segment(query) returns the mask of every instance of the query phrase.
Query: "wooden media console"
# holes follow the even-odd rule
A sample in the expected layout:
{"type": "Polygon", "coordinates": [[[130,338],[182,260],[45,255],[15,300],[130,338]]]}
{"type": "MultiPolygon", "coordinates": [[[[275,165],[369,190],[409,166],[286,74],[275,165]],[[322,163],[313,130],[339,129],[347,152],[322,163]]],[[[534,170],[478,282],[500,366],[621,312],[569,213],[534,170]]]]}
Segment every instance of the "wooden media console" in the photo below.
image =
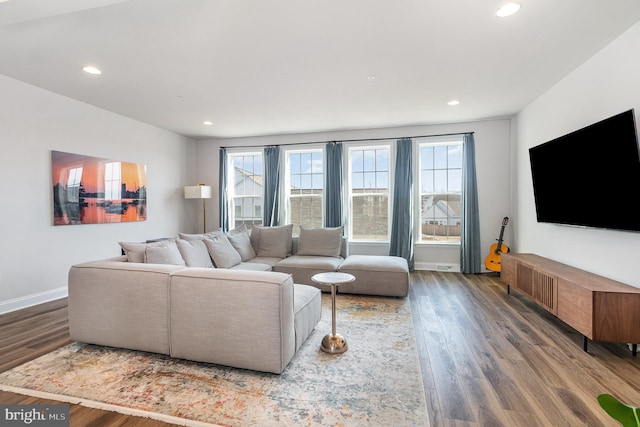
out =
{"type": "Polygon", "coordinates": [[[640,288],[628,285],[554,261],[533,254],[517,253],[502,253],[501,258],[501,271],[500,278],[508,285],[507,291],[513,288],[527,296],[583,335],[583,348],[586,352],[588,340],[631,344],[633,356],[637,355],[637,345],[640,341],[640,288]]]}

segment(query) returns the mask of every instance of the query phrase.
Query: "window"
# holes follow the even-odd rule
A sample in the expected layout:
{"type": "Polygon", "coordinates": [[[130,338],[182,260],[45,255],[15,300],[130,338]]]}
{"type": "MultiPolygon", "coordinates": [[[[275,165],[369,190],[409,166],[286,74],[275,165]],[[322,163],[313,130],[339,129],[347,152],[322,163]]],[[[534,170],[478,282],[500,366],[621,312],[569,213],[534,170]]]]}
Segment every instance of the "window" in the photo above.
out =
{"type": "Polygon", "coordinates": [[[75,203],[79,202],[80,198],[81,189],[84,187],[81,181],[82,177],[83,167],[74,167],[68,169],[67,186],[66,185],[67,193],[67,199],[66,201],[70,202],[75,203]]]}
{"type": "Polygon", "coordinates": [[[311,227],[323,227],[323,196],[324,176],[323,149],[307,149],[305,150],[285,150],[286,162],[285,186],[286,190],[285,198],[287,201],[285,209],[287,222],[293,224],[293,235],[299,235],[300,226],[311,227]]]}
{"type": "Polygon", "coordinates": [[[350,147],[348,159],[349,165],[349,217],[348,221],[350,225],[349,239],[356,241],[389,241],[389,180],[390,145],[377,145],[364,147],[350,147]]]}
{"type": "Polygon", "coordinates": [[[231,153],[228,155],[229,163],[229,175],[228,182],[233,183],[233,187],[229,188],[229,202],[233,208],[228,211],[233,214],[230,220],[230,227],[235,228],[244,223],[249,227],[254,224],[262,225],[262,210],[263,198],[262,187],[263,161],[262,152],[245,152],[243,153],[231,153]]]}
{"type": "Polygon", "coordinates": [[[111,201],[112,200],[119,200],[123,198],[123,189],[121,183],[121,162],[107,162],[105,165],[105,175],[104,179],[105,183],[105,200],[111,201]]]}
{"type": "Polygon", "coordinates": [[[441,242],[460,243],[461,215],[462,165],[462,139],[445,141],[424,143],[419,143],[419,201],[418,205],[420,222],[418,242],[441,242]]]}

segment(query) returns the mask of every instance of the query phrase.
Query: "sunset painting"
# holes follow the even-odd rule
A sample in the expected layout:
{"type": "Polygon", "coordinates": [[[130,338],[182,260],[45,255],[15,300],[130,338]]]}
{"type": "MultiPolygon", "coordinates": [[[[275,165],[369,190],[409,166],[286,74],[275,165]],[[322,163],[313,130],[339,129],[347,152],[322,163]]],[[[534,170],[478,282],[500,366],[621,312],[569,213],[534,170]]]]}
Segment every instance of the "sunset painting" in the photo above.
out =
{"type": "Polygon", "coordinates": [[[55,225],[66,225],[145,221],[147,216],[147,190],[145,165],[112,160],[56,151],[52,151],[53,215],[55,225]]]}

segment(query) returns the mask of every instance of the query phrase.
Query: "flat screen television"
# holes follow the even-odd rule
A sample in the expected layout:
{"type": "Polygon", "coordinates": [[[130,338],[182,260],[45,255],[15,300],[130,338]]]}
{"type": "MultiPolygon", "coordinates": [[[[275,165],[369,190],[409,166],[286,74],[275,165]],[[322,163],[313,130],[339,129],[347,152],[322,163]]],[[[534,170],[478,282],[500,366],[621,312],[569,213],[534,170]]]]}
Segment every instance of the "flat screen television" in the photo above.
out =
{"type": "Polygon", "coordinates": [[[640,199],[640,160],[634,111],[632,109],[606,119],[529,149],[536,211],[538,222],[640,232],[640,209],[636,207],[640,199]]]}

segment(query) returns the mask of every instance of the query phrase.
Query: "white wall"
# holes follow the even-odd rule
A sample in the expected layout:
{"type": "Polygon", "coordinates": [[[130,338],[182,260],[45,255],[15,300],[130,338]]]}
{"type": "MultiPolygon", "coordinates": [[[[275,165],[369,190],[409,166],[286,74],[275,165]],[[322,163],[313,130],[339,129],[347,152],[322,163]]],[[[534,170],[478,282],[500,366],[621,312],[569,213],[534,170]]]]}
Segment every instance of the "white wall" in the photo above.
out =
{"type": "Polygon", "coordinates": [[[178,231],[195,231],[193,220],[200,205],[194,205],[183,199],[183,186],[195,183],[196,141],[84,104],[0,75],[0,178],[2,243],[0,247],[0,313],[10,311],[67,295],[67,272],[73,263],[120,255],[118,241],[139,241],[156,237],[176,235],[178,231]],[[62,151],[110,159],[146,164],[148,184],[148,219],[144,222],[63,226],[53,226],[52,201],[51,150],[62,151]]]}
{"type": "MultiPolygon", "coordinates": [[[[635,286],[640,288],[640,276],[638,267],[640,251],[640,233],[598,230],[536,223],[536,219],[528,152],[529,148],[631,108],[635,108],[636,122],[640,124],[640,56],[637,51],[640,44],[640,22],[626,32],[520,112],[517,118],[516,177],[517,184],[513,197],[516,215],[517,251],[534,253],[635,286]]],[[[605,203],[614,203],[621,209],[636,209],[638,194],[629,194],[628,200],[601,201],[605,203]]],[[[608,148],[603,140],[603,150],[608,148]]]]}
{"type": "MultiPolygon", "coordinates": [[[[211,224],[211,228],[216,228],[219,224],[218,187],[219,147],[256,146],[373,138],[392,138],[406,136],[430,135],[465,132],[474,132],[476,147],[476,153],[482,247],[487,254],[490,246],[497,238],[503,217],[509,216],[510,198],[510,150],[512,133],[510,119],[491,120],[465,123],[396,128],[342,131],[292,135],[282,135],[246,138],[205,140],[198,142],[198,180],[214,186],[214,194],[207,212],[207,224],[211,224]]],[[[416,268],[429,269],[451,266],[454,272],[459,269],[459,246],[441,245],[417,245],[415,252],[416,268]]],[[[364,244],[357,243],[350,246],[350,253],[369,254],[388,254],[388,245],[364,244]]],[[[510,233],[508,229],[505,233],[505,243],[509,243],[510,233]]]]}

